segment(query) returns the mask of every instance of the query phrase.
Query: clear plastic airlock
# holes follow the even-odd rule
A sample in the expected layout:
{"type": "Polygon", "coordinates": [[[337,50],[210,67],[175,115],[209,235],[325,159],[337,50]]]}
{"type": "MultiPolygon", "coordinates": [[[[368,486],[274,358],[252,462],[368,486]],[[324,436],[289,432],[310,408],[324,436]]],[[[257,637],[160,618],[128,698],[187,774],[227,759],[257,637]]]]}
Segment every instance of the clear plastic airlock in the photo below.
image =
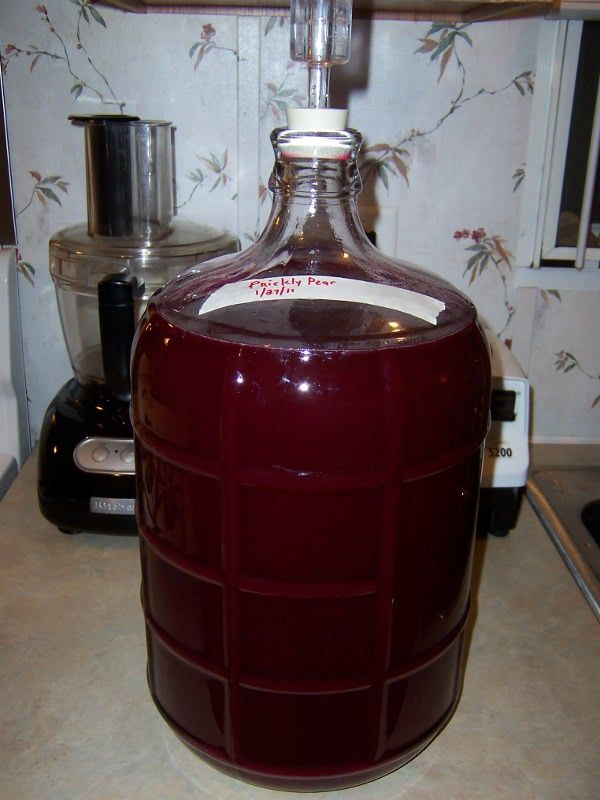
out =
{"type": "Polygon", "coordinates": [[[290,55],[293,60],[307,63],[309,80],[308,108],[327,108],[329,104],[329,79],[330,67],[347,63],[350,57],[352,6],[352,0],[291,0],[291,26],[290,55]]]}

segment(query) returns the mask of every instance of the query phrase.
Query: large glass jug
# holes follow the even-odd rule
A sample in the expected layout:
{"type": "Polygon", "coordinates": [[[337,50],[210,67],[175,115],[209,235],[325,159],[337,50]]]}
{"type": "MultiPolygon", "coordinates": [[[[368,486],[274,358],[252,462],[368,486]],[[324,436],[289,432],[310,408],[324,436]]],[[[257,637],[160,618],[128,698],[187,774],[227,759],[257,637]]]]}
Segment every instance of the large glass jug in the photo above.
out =
{"type": "Polygon", "coordinates": [[[221,769],[255,783],[289,789],[328,789],[362,783],[404,764],[429,743],[453,713],[460,693],[482,446],[488,423],[490,372],[488,349],[471,302],[449,285],[430,274],[383,256],[366,238],[356,210],[358,132],[350,130],[324,132],[284,129],[274,132],[273,209],[264,233],[248,250],[186,271],[153,297],[138,330],[133,359],[132,411],[136,445],[138,500],[150,691],[162,715],[186,742],[221,769]]]}

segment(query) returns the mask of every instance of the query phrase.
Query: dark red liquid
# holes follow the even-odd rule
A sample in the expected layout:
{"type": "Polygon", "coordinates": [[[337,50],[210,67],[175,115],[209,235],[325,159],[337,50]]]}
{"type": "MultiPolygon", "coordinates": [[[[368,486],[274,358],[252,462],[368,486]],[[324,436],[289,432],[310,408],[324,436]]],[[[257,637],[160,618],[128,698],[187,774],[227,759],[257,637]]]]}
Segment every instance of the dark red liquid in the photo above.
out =
{"type": "MultiPolygon", "coordinates": [[[[288,346],[252,335],[211,335],[211,325],[162,313],[160,296],[150,305],[135,348],[133,411],[137,445],[138,503],[151,692],[162,714],[184,739],[219,767],[253,782],[296,790],[345,787],[384,774],[409,760],[431,740],[453,712],[461,689],[463,632],[469,604],[470,567],[480,470],[480,447],[486,432],[489,396],[489,361],[483,337],[472,312],[442,335],[347,345],[335,337],[318,345],[304,333],[288,346]]],[[[288,313],[294,304],[266,303],[259,311],[267,328],[270,314],[288,313]]],[[[334,304],[353,314],[352,304],[334,304]]]]}

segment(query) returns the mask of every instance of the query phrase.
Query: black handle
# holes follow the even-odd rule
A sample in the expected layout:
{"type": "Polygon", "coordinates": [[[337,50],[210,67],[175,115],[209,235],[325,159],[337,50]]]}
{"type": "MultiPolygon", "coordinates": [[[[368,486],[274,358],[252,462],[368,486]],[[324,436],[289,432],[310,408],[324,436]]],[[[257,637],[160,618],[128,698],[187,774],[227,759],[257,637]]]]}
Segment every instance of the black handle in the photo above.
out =
{"type": "Polygon", "coordinates": [[[131,350],[136,324],[134,309],[134,293],[138,286],[137,278],[123,274],[111,274],[102,279],[98,285],[98,305],[102,356],[104,372],[109,393],[116,399],[127,402],[131,399],[130,365],[131,350]]]}

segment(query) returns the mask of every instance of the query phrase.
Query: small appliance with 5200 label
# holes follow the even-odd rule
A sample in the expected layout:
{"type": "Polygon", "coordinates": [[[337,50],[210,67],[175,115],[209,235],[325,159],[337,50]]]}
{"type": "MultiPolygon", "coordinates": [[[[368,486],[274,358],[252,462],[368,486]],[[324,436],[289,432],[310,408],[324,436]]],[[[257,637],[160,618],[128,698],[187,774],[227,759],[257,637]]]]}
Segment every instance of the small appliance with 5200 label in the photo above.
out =
{"type": "Polygon", "coordinates": [[[491,424],[485,443],[478,522],[478,529],[502,537],[515,527],[526,483],[529,463],[529,383],[513,354],[495,335],[488,332],[492,356],[491,424]]]}

